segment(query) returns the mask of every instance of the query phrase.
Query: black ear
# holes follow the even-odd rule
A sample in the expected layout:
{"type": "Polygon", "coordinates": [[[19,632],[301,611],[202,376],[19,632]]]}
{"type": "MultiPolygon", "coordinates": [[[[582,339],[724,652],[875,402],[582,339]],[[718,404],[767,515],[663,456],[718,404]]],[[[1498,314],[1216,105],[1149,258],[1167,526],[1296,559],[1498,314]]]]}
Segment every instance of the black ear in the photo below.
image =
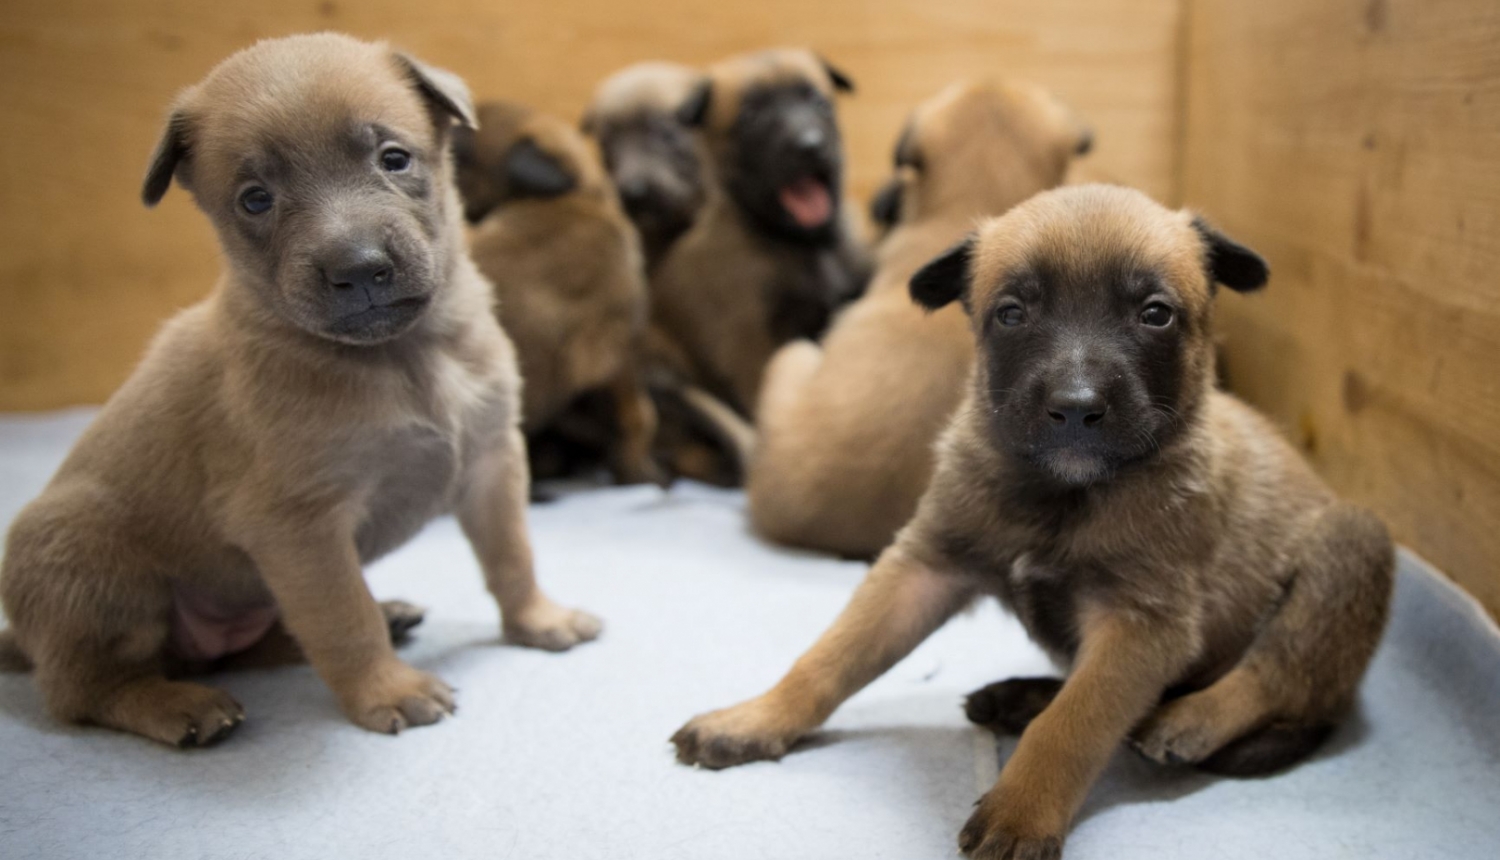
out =
{"type": "Polygon", "coordinates": [[[471,128],[478,128],[473,101],[467,86],[461,78],[453,73],[424,63],[404,53],[397,52],[395,56],[417,88],[432,106],[456,119],[462,125],[471,128]]]}
{"type": "Polygon", "coordinates": [[[189,122],[184,112],[180,109],[173,112],[153,153],[142,187],[142,200],[148,208],[157,204],[167,191],[179,165],[188,155],[189,122]]]}
{"type": "Polygon", "coordinates": [[[870,206],[870,214],[873,221],[883,227],[890,227],[895,225],[900,217],[902,197],[902,182],[898,176],[890,180],[880,189],[872,200],[870,206]]]}
{"type": "Polygon", "coordinates": [[[913,300],[929,310],[937,310],[960,298],[966,291],[970,274],[970,265],[975,237],[971,235],[935,259],[926,264],[912,276],[909,287],[913,300]]]}
{"type": "Polygon", "coordinates": [[[836,91],[850,93],[855,92],[855,85],[851,77],[820,56],[818,57],[836,91]]]}
{"type": "Polygon", "coordinates": [[[1193,225],[1205,243],[1207,269],[1212,280],[1240,292],[1254,291],[1265,286],[1269,276],[1269,266],[1259,254],[1229,238],[1211,225],[1201,215],[1193,219],[1193,225]]]}
{"type": "Polygon", "coordinates": [[[694,86],[687,98],[680,104],[676,111],[676,117],[683,124],[690,127],[701,127],[705,122],[712,98],[712,81],[705,79],[694,86]]]}
{"type": "Polygon", "coordinates": [[[897,142],[894,152],[894,163],[897,168],[908,166],[920,170],[922,166],[920,155],[917,149],[915,129],[913,121],[908,120],[897,142]]]}
{"type": "Polygon", "coordinates": [[[510,195],[516,197],[554,197],[571,191],[576,185],[576,179],[561,162],[545,152],[530,138],[524,138],[512,146],[505,156],[505,171],[509,186],[510,195]]]}

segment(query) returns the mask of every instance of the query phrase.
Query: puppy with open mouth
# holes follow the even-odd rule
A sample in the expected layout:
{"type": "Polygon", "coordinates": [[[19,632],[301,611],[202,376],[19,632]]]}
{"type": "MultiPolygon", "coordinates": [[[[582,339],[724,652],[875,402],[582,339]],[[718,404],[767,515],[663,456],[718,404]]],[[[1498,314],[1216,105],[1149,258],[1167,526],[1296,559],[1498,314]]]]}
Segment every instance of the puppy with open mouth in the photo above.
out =
{"type": "Polygon", "coordinates": [[[825,329],[834,309],[862,290],[869,271],[868,260],[841,205],[844,154],[834,109],[835,93],[853,91],[849,78],[808,50],[780,49],[738,56],[715,65],[679,110],[681,119],[704,135],[713,184],[695,224],[673,244],[650,278],[655,326],[681,350],[697,383],[748,417],[754,410],[765,364],[777,346],[797,337],[816,337],[825,329]]]}
{"type": "Polygon", "coordinates": [[[934,468],[932,445],[961,399],[973,360],[973,339],[960,307],[929,313],[911,303],[906,284],[918,268],[962,237],[980,217],[998,215],[1036,193],[1062,183],[1072,158],[1090,148],[1091,134],[1051,93],[1017,82],[968,82],[952,85],[918,107],[894,148],[896,175],[877,198],[877,208],[891,226],[876,251],[877,269],[868,291],[839,315],[821,344],[798,340],[779,349],[768,367],[756,414],[759,433],[746,491],[752,523],[760,534],[782,543],[864,558],[876,555],[911,516],[934,468]]]}
{"type": "Polygon", "coordinates": [[[1386,622],[1395,556],[1385,528],[1372,514],[1339,501],[1264,418],[1214,386],[1212,320],[1215,284],[1246,292],[1263,286],[1269,273],[1262,259],[1190,213],[1169,211],[1138,192],[1104,185],[1046,191],[996,219],[913,275],[910,294],[931,310],[961,301],[978,345],[969,394],[939,443],[938,468],[914,516],[880,557],[839,618],[773,689],[756,699],[692,719],[673,738],[680,761],[716,768],[780,756],[973,599],[993,595],[1014,611],[1033,638],[1069,670],[1066,679],[1012,679],[974,694],[970,717],[1023,735],[994,787],[984,796],[958,838],[961,851],[974,858],[1057,858],[1074,816],[1101,770],[1125,739],[1152,760],[1236,775],[1271,773],[1309,756],[1348,712],[1386,622]]]}
{"type": "Polygon", "coordinates": [[[444,511],[455,511],[499,604],[506,639],[558,651],[598,635],[598,619],[552,602],[537,587],[525,521],[528,485],[515,356],[492,311],[493,293],[466,253],[448,149],[451,126],[475,121],[468,93],[460,79],[381,45],[321,34],[263,41],[228,58],[177,100],[145,179],[143,200],[153,206],[176,179],[215,225],[227,268],[210,297],[168,322],[126,384],[110,399],[41,496],[18,515],[9,532],[0,580],[0,597],[12,626],[0,639],[7,662],[30,662],[48,710],[59,720],[106,726],[179,746],[199,746],[224,738],[243,719],[242,707],[223,691],[175,677],[184,666],[210,663],[289,633],[352,721],[378,733],[433,723],[454,710],[452,691],[441,680],[396,658],[389,624],[364,582],[361,566],[391,551],[444,511]]]}

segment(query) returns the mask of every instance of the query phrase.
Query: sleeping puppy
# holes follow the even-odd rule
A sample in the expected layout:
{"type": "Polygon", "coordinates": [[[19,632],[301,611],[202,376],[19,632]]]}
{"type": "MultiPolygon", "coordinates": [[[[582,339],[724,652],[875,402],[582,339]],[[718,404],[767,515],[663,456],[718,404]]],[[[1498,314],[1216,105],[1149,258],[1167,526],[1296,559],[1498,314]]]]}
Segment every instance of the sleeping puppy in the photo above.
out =
{"type": "Polygon", "coordinates": [[[930,312],[912,304],[906,286],[916,269],[959,240],[983,216],[994,215],[1062,181],[1072,157],[1089,149],[1090,133],[1052,95],[1022,84],[956,83],[917,108],[895,150],[896,177],[877,198],[877,215],[892,222],[876,253],[877,269],[868,292],[840,315],[820,345],[798,340],[781,348],[768,367],[756,414],[759,436],[748,482],[749,511],[756,531],[774,541],[856,557],[874,557],[911,516],[933,471],[933,443],[962,398],[973,355],[973,340],[961,307],[930,312]]]}
{"type": "Polygon", "coordinates": [[[798,337],[817,337],[826,326],[833,309],[862,290],[869,266],[841,205],[843,155],[833,102],[835,93],[852,91],[850,79],[808,50],[781,49],[739,56],[715,65],[679,111],[684,122],[702,131],[715,181],[697,221],[669,250],[651,276],[652,320],[682,351],[695,382],[748,417],[755,406],[765,364],[778,345],[798,337]]]}
{"type": "Polygon", "coordinates": [[[716,768],[779,756],[974,598],[992,594],[1014,610],[1035,640],[1070,670],[1065,682],[1019,681],[983,694],[997,722],[1026,727],[1012,756],[959,835],[960,850],[975,858],[1057,858],[1073,817],[1098,774],[1126,737],[1154,761],[1241,775],[1270,773],[1308,756],[1349,711],[1387,616],[1395,557],[1386,529],[1371,514],[1339,501],[1263,417],[1213,386],[1212,301],[1216,283],[1241,291],[1259,288],[1267,279],[1265,262],[1188,212],[1167,210],[1138,192],[1104,185],[1046,191],[1010,211],[919,271],[910,282],[913,298],[933,310],[959,300],[968,313],[979,346],[969,396],[941,440],[938,469],[914,517],[879,559],[838,620],[770,693],[735,707],[694,718],[674,738],[680,760],[716,768]]]}
{"type": "Polygon", "coordinates": [[[451,178],[449,127],[474,121],[463,82],[382,45],[321,34],[263,41],[228,58],[177,100],[145,179],[143,200],[153,206],[176,178],[215,225],[227,269],[209,298],[169,321],[127,383],[111,398],[45,490],[11,525],[0,579],[0,597],[11,623],[0,650],[31,662],[48,710],[59,720],[102,725],[180,746],[204,745],[225,737],[243,718],[241,706],[221,690],[169,678],[176,668],[244,651],[283,625],[351,720],[369,730],[393,733],[438,721],[455,707],[447,684],[395,657],[386,623],[362,576],[362,565],[400,546],[434,516],[455,511],[500,606],[505,637],[519,644],[561,650],[598,635],[596,618],[555,604],[537,588],[525,522],[528,483],[514,353],[492,313],[492,290],[465,253],[459,199],[451,178]]]}
{"type": "Polygon", "coordinates": [[[559,119],[513,104],[487,103],[479,107],[479,130],[459,129],[454,138],[458,180],[469,214],[485,213],[470,237],[470,251],[481,272],[495,284],[500,321],[516,347],[522,378],[522,427],[530,438],[552,426],[585,394],[606,393],[611,415],[606,416],[608,459],[617,478],[628,484],[657,478],[651,450],[656,423],[655,410],[642,384],[638,360],[648,307],[639,242],[590,141],[559,119]]]}
{"type": "Polygon", "coordinates": [[[677,112],[703,80],[703,74],[686,66],[664,62],[646,62],[624,68],[601,83],[582,121],[582,131],[598,140],[606,166],[628,214],[640,234],[648,272],[653,269],[673,242],[693,224],[705,198],[705,167],[695,132],[682,122],[677,112]]]}

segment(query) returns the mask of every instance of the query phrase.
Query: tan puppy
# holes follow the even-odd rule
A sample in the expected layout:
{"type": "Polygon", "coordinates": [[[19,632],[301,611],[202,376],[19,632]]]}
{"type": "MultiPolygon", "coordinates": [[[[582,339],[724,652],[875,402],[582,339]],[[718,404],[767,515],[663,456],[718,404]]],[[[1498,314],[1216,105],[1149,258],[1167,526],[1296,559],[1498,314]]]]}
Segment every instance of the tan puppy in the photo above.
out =
{"type": "Polygon", "coordinates": [[[705,200],[706,168],[696,133],[681,121],[677,112],[705,79],[701,72],[676,63],[645,62],[624,68],[601,83],[581,122],[583,131],[598,140],[606,165],[628,214],[641,236],[648,271],[652,270],[668,249],[694,222],[705,200]]]}
{"type": "Polygon", "coordinates": [[[1089,149],[1090,134],[1061,104],[1041,89],[1019,84],[969,83],[953,85],[917,108],[895,149],[896,177],[877,198],[876,219],[890,221],[890,231],[876,251],[877,271],[866,294],[840,314],[820,346],[801,340],[783,347],[769,365],[756,414],[759,438],[748,481],[749,509],[755,529],[774,541],[851,556],[874,557],[911,516],[933,470],[933,443],[960,401],[973,359],[973,340],[961,307],[929,312],[911,302],[906,284],[919,267],[959,240],[983,216],[1000,214],[1023,200],[1062,181],[1071,157],[1089,149]]]}
{"type": "Polygon", "coordinates": [[[585,393],[607,391],[613,409],[608,431],[611,466],[619,480],[631,483],[657,479],[651,449],[656,423],[655,411],[642,383],[638,360],[649,307],[639,242],[590,141],[564,121],[517,105],[489,102],[479,108],[479,131],[460,130],[455,141],[459,183],[470,213],[488,210],[471,235],[470,251],[481,272],[495,284],[502,325],[516,346],[523,380],[523,428],[529,436],[551,426],[585,393]]]}
{"type": "Polygon", "coordinates": [[[651,277],[653,323],[680,349],[697,384],[748,416],[756,405],[764,365],[781,342],[821,334],[834,308],[863,289],[869,266],[841,204],[843,155],[833,104],[835,92],[853,90],[848,78],[809,51],[786,49],[743,55],[716,64],[679,113],[684,122],[702,131],[715,181],[697,221],[670,249],[651,277]]]}
{"type": "Polygon", "coordinates": [[[1213,387],[1212,300],[1215,281],[1238,290],[1258,289],[1268,277],[1263,260],[1187,212],[1170,212],[1138,192],[1103,185],[1049,191],[982,225],[977,234],[919,271],[910,284],[914,298],[933,309],[961,300],[980,346],[969,396],[940,442],[939,466],[914,518],[882,555],[839,619],[771,692],[743,704],[695,718],[674,736],[680,760],[716,767],[781,756],[850,696],[892,665],[978,595],[995,595],[1016,612],[1035,640],[1071,669],[1066,681],[1039,692],[1040,681],[1020,681],[979,695],[1026,733],[959,837],[963,852],[981,858],[1054,858],[1093,781],[1128,734],[1151,759],[1236,774],[1273,772],[1309,754],[1350,708],[1387,616],[1395,558],[1386,530],[1371,514],[1340,502],[1261,416],[1213,387]]]}
{"type": "Polygon", "coordinates": [[[473,125],[472,107],[461,80],[379,45],[323,33],[261,42],[230,57],[178,99],[144,183],[144,200],[154,205],[175,177],[215,224],[228,266],[211,297],[168,322],[133,375],[108,403],[44,492],[12,524],[0,577],[0,595],[13,626],[0,649],[29,657],[48,708],[59,720],[99,724],[185,747],[219,740],[242,719],[241,705],[219,690],[166,677],[181,661],[205,661],[244,650],[281,621],[352,721],[380,733],[435,722],[454,707],[445,683],[396,659],[384,619],[363,580],[361,565],[401,545],[435,515],[454,510],[474,548],[513,642],[560,650],[598,634],[598,620],[549,601],[534,581],[525,517],[528,484],[513,351],[492,314],[492,291],[466,254],[447,148],[452,121],[473,125]]]}

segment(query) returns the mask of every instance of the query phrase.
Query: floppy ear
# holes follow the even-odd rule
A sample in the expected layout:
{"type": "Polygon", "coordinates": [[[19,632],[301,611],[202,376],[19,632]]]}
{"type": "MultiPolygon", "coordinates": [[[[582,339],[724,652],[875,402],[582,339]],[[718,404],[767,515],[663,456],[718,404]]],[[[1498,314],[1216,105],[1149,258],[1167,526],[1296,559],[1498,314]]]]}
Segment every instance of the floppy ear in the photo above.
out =
{"type": "Polygon", "coordinates": [[[1264,287],[1269,277],[1269,267],[1263,258],[1251,249],[1234,241],[1216,229],[1200,216],[1194,216],[1193,225],[1205,243],[1206,264],[1211,280],[1241,292],[1253,291],[1264,287]]]}
{"type": "Polygon", "coordinates": [[[890,227],[896,224],[900,217],[902,197],[902,183],[899,177],[895,177],[890,180],[880,189],[872,200],[870,206],[870,216],[875,223],[884,227],[890,227]]]}
{"type": "Polygon", "coordinates": [[[188,157],[188,142],[189,122],[184,112],[179,108],[173,112],[167,122],[162,135],[152,155],[141,193],[143,202],[148,208],[156,205],[165,194],[179,165],[188,157]]]}
{"type": "Polygon", "coordinates": [[[962,241],[925,265],[912,276],[909,287],[913,300],[929,310],[937,310],[962,297],[966,291],[970,274],[970,265],[975,238],[972,234],[962,241]]]}
{"type": "Polygon", "coordinates": [[[454,73],[426,64],[405,53],[397,52],[395,56],[411,80],[431,105],[454,118],[462,125],[471,128],[478,128],[472,96],[463,80],[454,73]]]}
{"type": "Polygon", "coordinates": [[[845,73],[833,65],[820,55],[818,59],[828,75],[836,91],[850,93],[855,92],[855,85],[852,79],[845,73]]]}
{"type": "Polygon", "coordinates": [[[511,197],[554,197],[571,191],[576,185],[576,178],[570,174],[561,162],[546,153],[531,138],[523,138],[511,147],[504,158],[505,170],[511,197]]]}
{"type": "Polygon", "coordinates": [[[700,127],[705,122],[712,98],[712,81],[705,78],[695,85],[689,95],[679,106],[676,111],[676,118],[683,124],[690,127],[700,127]]]}

